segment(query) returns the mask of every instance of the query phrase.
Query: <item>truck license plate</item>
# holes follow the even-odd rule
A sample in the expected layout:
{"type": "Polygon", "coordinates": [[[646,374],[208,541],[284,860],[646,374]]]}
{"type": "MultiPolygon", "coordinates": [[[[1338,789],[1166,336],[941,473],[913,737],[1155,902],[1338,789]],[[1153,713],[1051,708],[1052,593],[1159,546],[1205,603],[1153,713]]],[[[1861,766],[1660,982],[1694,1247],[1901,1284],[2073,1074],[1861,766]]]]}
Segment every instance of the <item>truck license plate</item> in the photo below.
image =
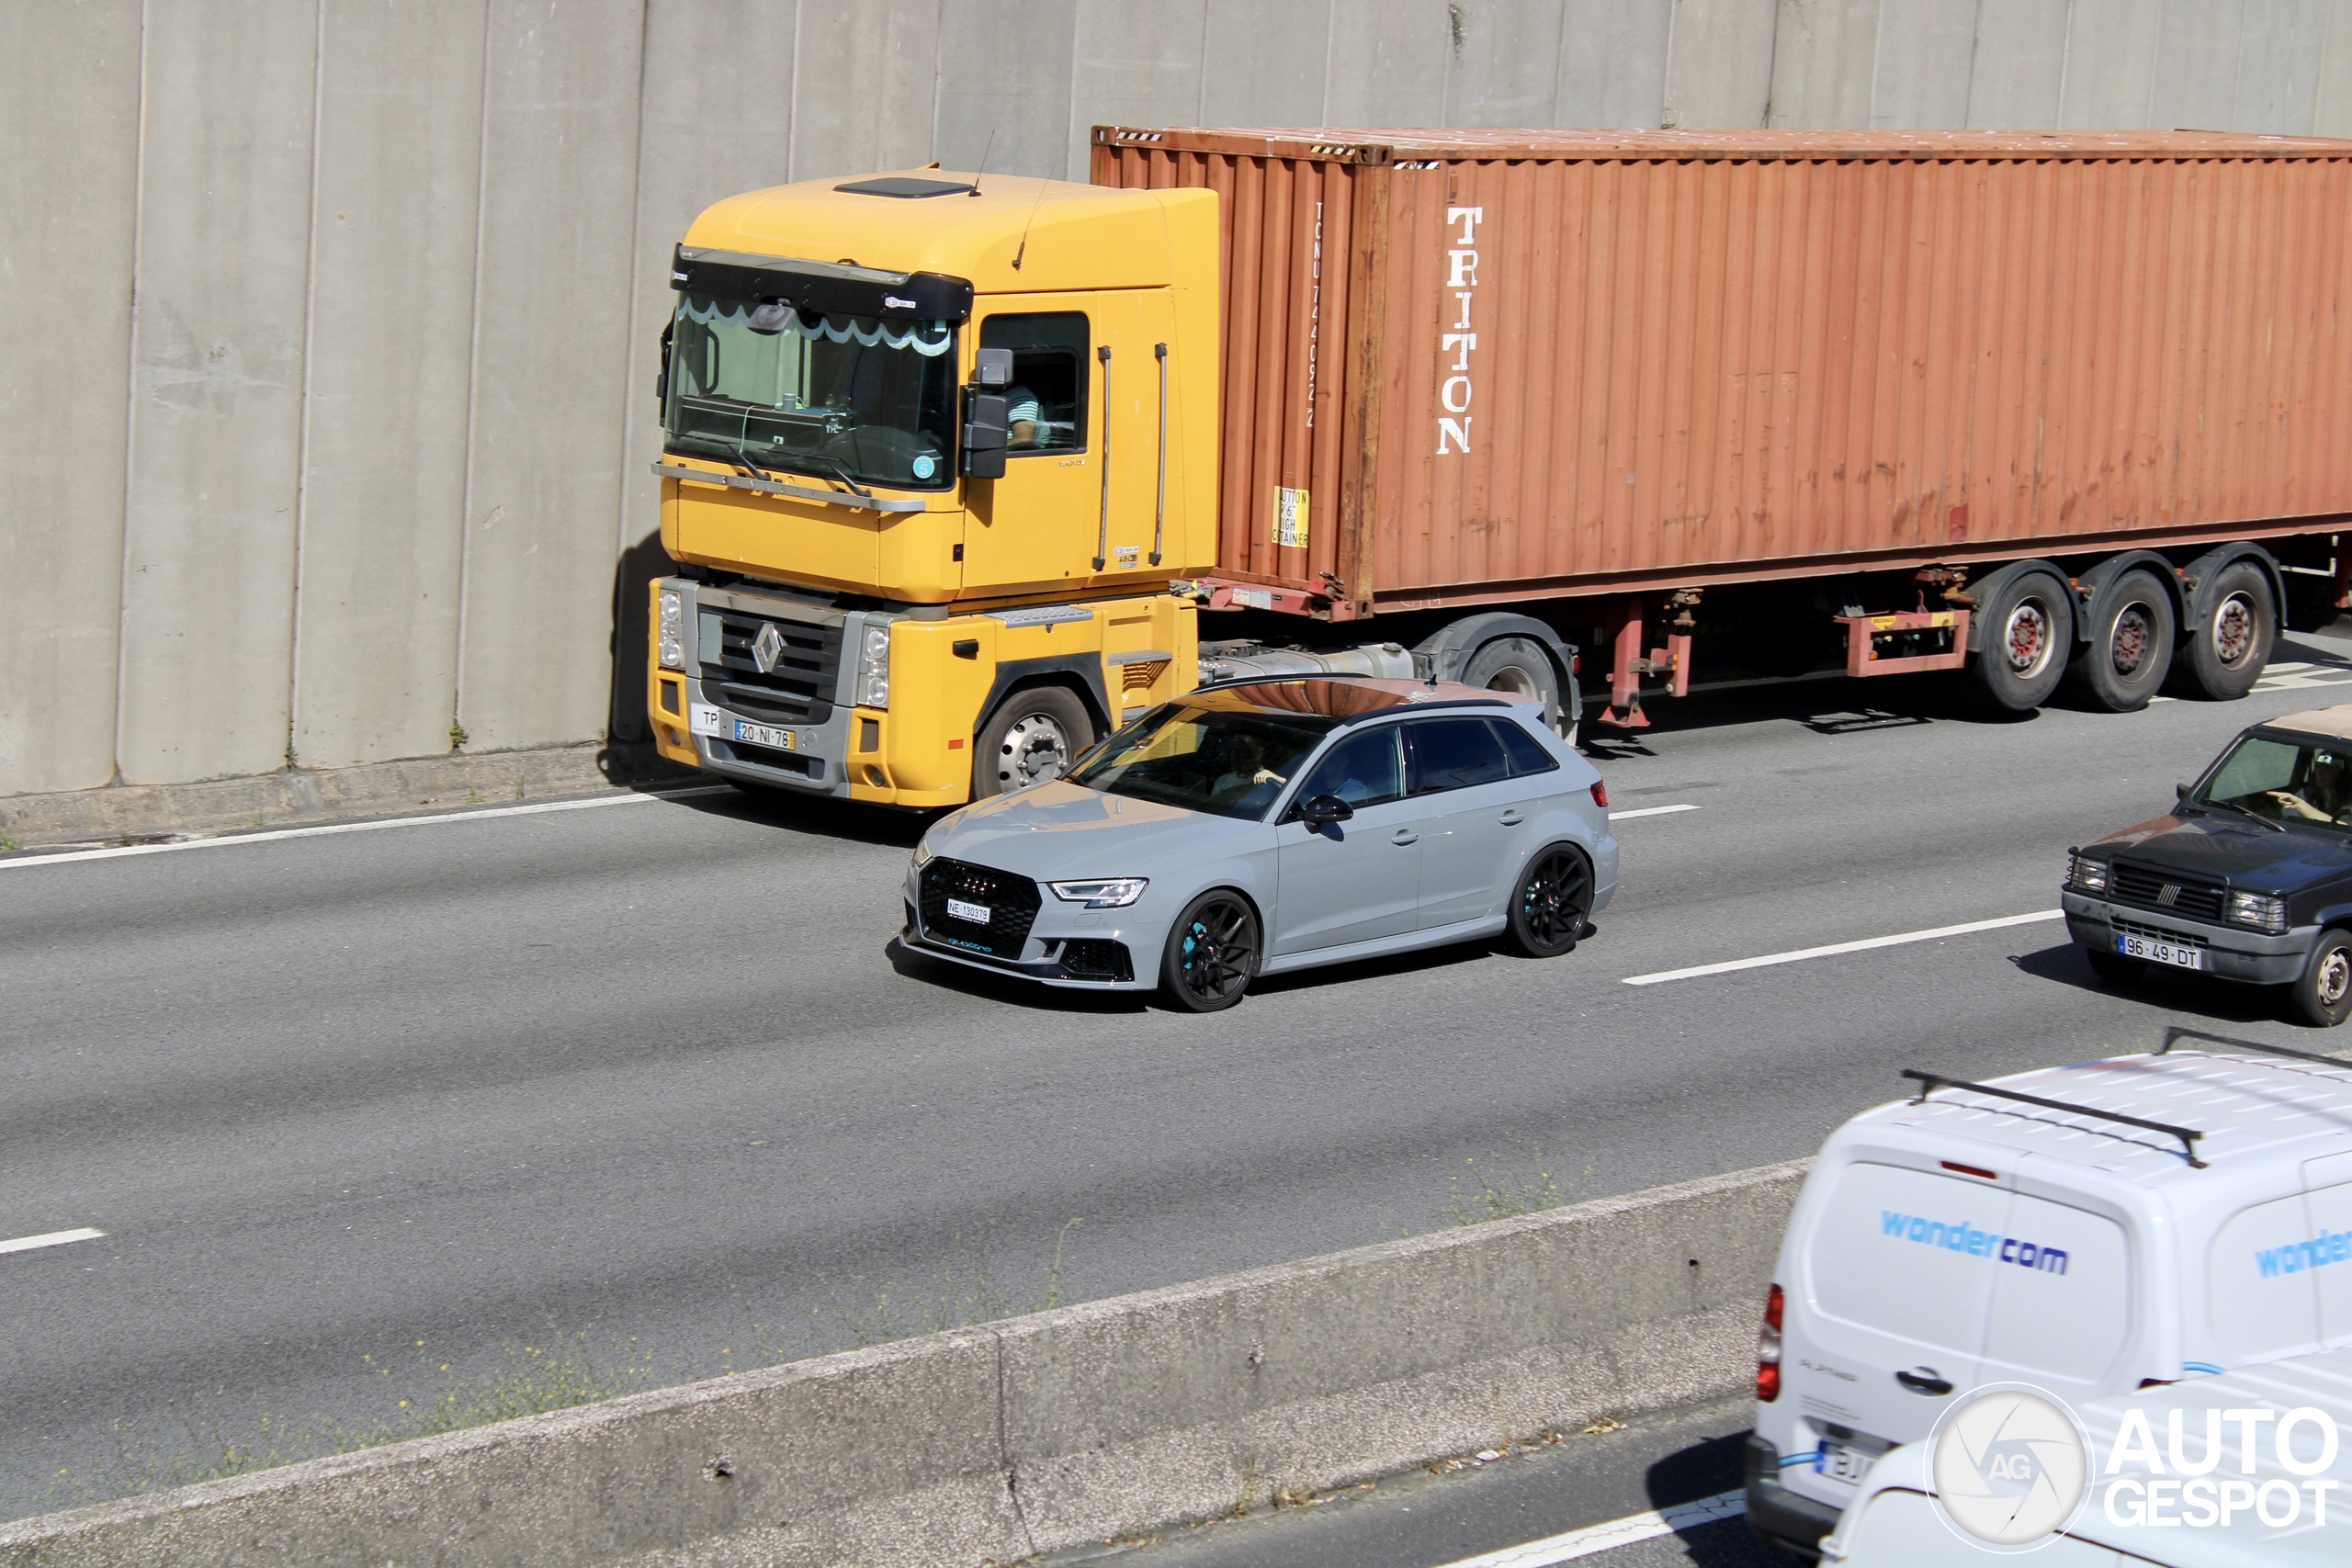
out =
{"type": "Polygon", "coordinates": [[[1838,1481],[1859,1483],[1871,1465],[1872,1456],[1857,1448],[1824,1439],[1815,1459],[1815,1467],[1818,1472],[1838,1481]]]}
{"type": "Polygon", "coordinates": [[[986,926],[991,918],[990,907],[950,898],[946,904],[947,912],[951,918],[986,926]]]}
{"type": "Polygon", "coordinates": [[[2115,937],[2116,949],[2121,955],[2197,971],[2202,968],[2202,951],[2193,946],[2162,942],[2132,935],[2120,934],[2115,937]]]}
{"type": "Polygon", "coordinates": [[[786,750],[798,750],[797,731],[736,718],[733,738],[737,742],[786,750]]]}

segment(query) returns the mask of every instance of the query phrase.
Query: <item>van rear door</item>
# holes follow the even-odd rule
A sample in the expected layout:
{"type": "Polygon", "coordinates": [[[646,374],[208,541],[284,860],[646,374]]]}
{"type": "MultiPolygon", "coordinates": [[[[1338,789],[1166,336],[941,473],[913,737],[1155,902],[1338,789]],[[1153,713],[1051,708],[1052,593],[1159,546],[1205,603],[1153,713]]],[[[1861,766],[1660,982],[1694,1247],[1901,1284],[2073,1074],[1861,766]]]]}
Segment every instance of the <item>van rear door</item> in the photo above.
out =
{"type": "Polygon", "coordinates": [[[2070,1194],[2070,1202],[2030,1191],[2039,1169],[2069,1168],[2030,1154],[2023,1156],[2019,1190],[2012,1199],[2006,1228],[1986,1259],[1994,1285],[1981,1377],[1985,1382],[2022,1381],[2044,1387],[2072,1401],[2119,1392],[2113,1381],[2137,1327],[2134,1320],[2131,1247],[2119,1216],[2091,1211],[2098,1199],[2070,1194]]]}
{"type": "MultiPolygon", "coordinates": [[[[1804,1243],[1802,1299],[1790,1309],[1782,1366],[1786,1399],[1795,1399],[1809,1436],[1816,1439],[1837,1426],[1887,1443],[1922,1439],[1954,1395],[1977,1383],[1994,1284],[1994,1253],[2007,1231],[2010,1192],[1984,1179],[1861,1159],[1840,1172],[1804,1243]]],[[[1841,1505],[1851,1490],[1825,1484],[1802,1466],[1791,1466],[1781,1479],[1796,1490],[1841,1505]]]]}

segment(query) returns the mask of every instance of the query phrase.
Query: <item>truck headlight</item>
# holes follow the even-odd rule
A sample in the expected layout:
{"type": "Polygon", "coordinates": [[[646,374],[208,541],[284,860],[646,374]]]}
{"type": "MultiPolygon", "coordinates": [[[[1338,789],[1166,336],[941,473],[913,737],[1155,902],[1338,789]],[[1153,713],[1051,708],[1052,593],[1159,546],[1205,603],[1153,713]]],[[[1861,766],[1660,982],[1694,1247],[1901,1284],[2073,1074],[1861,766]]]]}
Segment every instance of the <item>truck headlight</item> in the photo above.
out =
{"type": "Polygon", "coordinates": [[[854,691],[854,704],[860,706],[888,708],[889,694],[889,659],[890,627],[888,622],[869,624],[864,629],[854,691]]]}
{"type": "Polygon", "coordinates": [[[2278,896],[2233,890],[2228,897],[2226,917],[2229,922],[2272,934],[2283,933],[2288,928],[2286,899],[2278,896]]]}
{"type": "Polygon", "coordinates": [[[2069,884],[2078,891],[2102,893],[2108,890],[2109,884],[2109,866],[2106,862],[2073,853],[2071,857],[2069,884]]]}
{"type": "Polygon", "coordinates": [[[683,604],[681,592],[673,590],[662,590],[659,595],[658,658],[662,668],[683,671],[684,668],[683,642],[683,604]]]}
{"type": "Polygon", "coordinates": [[[1132,905],[1148,887],[1148,878],[1124,878],[1055,882],[1048,885],[1058,899],[1081,903],[1088,908],[1121,908],[1132,905]]]}

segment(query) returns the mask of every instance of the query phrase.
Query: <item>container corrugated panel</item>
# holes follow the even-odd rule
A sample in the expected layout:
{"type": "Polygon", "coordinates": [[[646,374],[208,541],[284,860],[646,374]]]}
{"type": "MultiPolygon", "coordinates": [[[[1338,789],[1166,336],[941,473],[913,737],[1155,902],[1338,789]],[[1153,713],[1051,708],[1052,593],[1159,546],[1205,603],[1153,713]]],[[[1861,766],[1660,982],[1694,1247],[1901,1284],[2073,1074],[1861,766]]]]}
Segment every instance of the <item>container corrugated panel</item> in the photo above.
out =
{"type": "Polygon", "coordinates": [[[1220,571],[1329,595],[1340,612],[1573,593],[2314,529],[2352,514],[2352,141],[2203,134],[1096,130],[1093,178],[1120,186],[1208,186],[1223,196],[1226,367],[1220,571]]]}

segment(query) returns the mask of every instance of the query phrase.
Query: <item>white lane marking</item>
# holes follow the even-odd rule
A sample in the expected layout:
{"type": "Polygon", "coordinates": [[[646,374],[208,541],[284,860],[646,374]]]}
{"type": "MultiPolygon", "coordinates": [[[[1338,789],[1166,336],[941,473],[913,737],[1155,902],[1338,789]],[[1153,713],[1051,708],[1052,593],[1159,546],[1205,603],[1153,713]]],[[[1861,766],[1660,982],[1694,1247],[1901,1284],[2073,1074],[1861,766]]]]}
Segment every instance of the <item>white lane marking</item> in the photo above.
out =
{"type": "Polygon", "coordinates": [[[333,824],[239,834],[157,844],[146,844],[0,859],[0,869],[150,854],[334,834],[350,833],[514,816],[567,811],[731,792],[731,786],[718,785],[656,793],[630,793],[586,799],[540,803],[351,823],[333,824]]]}
{"type": "Polygon", "coordinates": [[[0,1254],[21,1252],[102,1237],[107,1234],[91,1226],[73,1229],[0,1241],[0,1254]]]}
{"type": "Polygon", "coordinates": [[[1745,1515],[1745,1494],[1736,1490],[1668,1508],[1634,1515],[1447,1564],[1443,1568],[1548,1568],[1643,1540],[1745,1515]]]}
{"type": "Polygon", "coordinates": [[[2062,919],[2063,909],[2047,910],[1953,925],[1627,977],[1623,983],[1642,986],[1773,965],[2062,919]]]}
{"type": "Polygon", "coordinates": [[[1610,812],[1610,820],[1614,821],[1640,818],[1694,811],[1701,808],[1695,804],[1677,804],[1659,807],[1610,812]]]}

